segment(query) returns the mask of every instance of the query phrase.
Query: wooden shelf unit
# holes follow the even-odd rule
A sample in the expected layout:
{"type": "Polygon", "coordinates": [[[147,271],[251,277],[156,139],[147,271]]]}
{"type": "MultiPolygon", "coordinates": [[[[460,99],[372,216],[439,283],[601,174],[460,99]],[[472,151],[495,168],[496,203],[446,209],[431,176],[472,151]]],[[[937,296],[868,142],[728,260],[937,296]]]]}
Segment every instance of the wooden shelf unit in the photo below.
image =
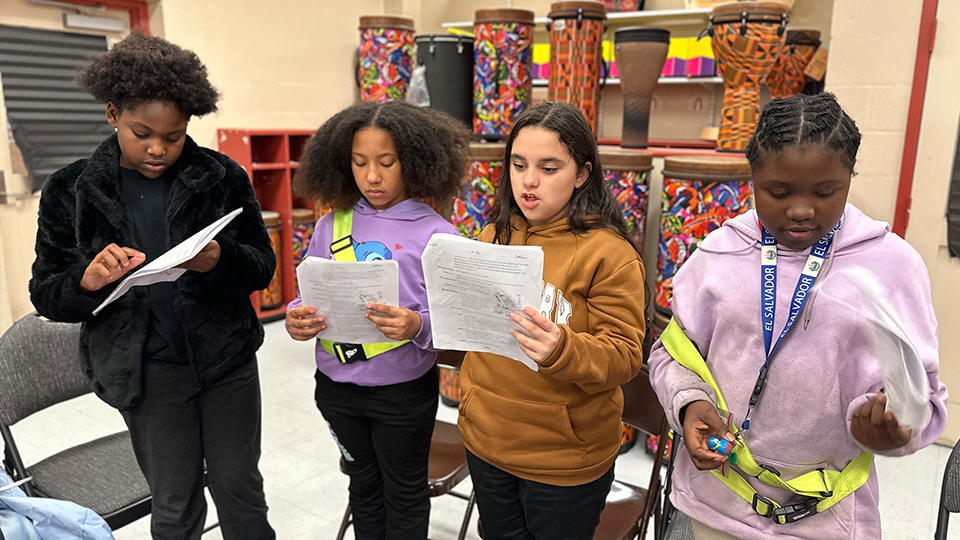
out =
{"type": "Polygon", "coordinates": [[[261,209],[278,212],[280,216],[280,265],[282,288],[282,305],[276,309],[260,310],[260,293],[251,294],[251,300],[261,320],[271,320],[283,317],[288,303],[296,297],[295,272],[293,264],[293,231],[292,208],[315,208],[315,202],[294,197],[292,190],[292,179],[307,140],[315,131],[310,130],[294,129],[217,129],[218,150],[236,161],[248,174],[261,209]]]}

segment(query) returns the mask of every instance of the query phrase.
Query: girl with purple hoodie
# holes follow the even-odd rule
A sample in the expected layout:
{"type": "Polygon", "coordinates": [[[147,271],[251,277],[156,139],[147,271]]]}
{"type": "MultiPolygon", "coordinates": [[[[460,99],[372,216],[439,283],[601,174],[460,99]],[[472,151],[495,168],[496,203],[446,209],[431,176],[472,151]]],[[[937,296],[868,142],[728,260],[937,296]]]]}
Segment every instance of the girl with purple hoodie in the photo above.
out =
{"type": "Polygon", "coordinates": [[[294,182],[300,195],[318,198],[335,210],[318,220],[307,256],[356,261],[395,260],[399,266],[399,307],[367,303],[367,317],[385,337],[403,343],[392,348],[374,344],[333,343],[323,339],[327,316],[335,318],[337,314],[319,314],[296,299],[287,307],[286,330],[297,341],[317,339],[315,400],[340,449],[350,481],[349,498],[356,539],[427,539],[430,507],[427,472],[430,443],[437,411],[439,385],[421,259],[422,252],[433,233],[459,233],[424,200],[448,205],[458,191],[465,172],[469,132],[454,119],[434,110],[395,101],[386,103],[368,102],[352,106],[329,119],[308,142],[294,182]],[[350,230],[335,239],[339,218],[352,216],[350,230]]]}
{"type": "Polygon", "coordinates": [[[669,354],[662,340],[655,343],[650,360],[651,380],[673,428],[684,433],[673,475],[672,503],[694,519],[696,539],[880,539],[877,478],[871,454],[894,456],[908,455],[934,442],[945,427],[947,390],[938,379],[937,327],[926,268],[917,252],[883,223],[869,218],[846,201],[860,140],[860,132],[831,94],[774,100],[762,111],[755,134],[746,151],[752,170],[757,210],[731,220],[707,237],[674,278],[673,320],[701,354],[720,392],[669,354]],[[860,284],[869,273],[871,282],[881,284],[879,294],[899,317],[925,370],[928,398],[921,423],[911,429],[900,424],[892,411],[887,411],[877,337],[878,310],[860,284]],[[786,481],[811,472],[828,476],[859,459],[863,484],[831,505],[816,504],[825,496],[804,496],[757,480],[708,445],[713,436],[746,446],[758,466],[786,481]],[[711,472],[716,468],[725,478],[738,473],[756,493],[752,503],[711,472]],[[729,411],[718,415],[718,404],[724,402],[729,411]]]}

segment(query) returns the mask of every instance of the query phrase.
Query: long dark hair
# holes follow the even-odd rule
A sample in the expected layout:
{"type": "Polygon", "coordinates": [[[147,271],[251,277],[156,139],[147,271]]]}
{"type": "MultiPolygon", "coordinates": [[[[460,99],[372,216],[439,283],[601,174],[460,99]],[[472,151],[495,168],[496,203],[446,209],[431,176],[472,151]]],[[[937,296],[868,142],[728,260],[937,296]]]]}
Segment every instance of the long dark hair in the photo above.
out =
{"type": "Polygon", "coordinates": [[[506,143],[505,158],[495,195],[494,217],[495,229],[495,243],[508,244],[512,235],[511,218],[512,214],[523,215],[513,196],[510,174],[512,146],[521,130],[528,127],[537,127],[555,132],[575,162],[578,172],[589,162],[591,168],[588,177],[582,186],[574,190],[569,204],[568,219],[571,230],[578,235],[594,229],[609,228],[615,231],[637,250],[629,234],[620,207],[606,185],[595,137],[581,111],[571,104],[560,102],[543,102],[531,107],[518,118],[511,131],[506,143]]]}

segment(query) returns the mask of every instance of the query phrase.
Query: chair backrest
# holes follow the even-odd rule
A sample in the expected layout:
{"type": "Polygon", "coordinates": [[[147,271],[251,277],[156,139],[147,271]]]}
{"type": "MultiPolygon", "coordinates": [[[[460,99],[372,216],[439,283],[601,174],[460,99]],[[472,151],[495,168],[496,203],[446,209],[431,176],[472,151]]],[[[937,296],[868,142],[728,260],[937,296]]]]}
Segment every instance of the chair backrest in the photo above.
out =
{"type": "Polygon", "coordinates": [[[639,373],[634,379],[621,386],[624,396],[623,422],[651,434],[660,434],[665,418],[665,413],[650,383],[648,369],[645,364],[639,373]]]}
{"type": "Polygon", "coordinates": [[[960,441],[958,441],[954,447],[948,459],[945,469],[941,498],[943,507],[950,513],[956,513],[960,512],[960,441]]]}
{"type": "Polygon", "coordinates": [[[54,322],[43,319],[35,313],[31,313],[18,321],[0,337],[0,424],[10,426],[38,411],[60,402],[91,392],[90,382],[81,370],[79,359],[79,346],[80,324],[54,322]]]}
{"type": "Polygon", "coordinates": [[[464,351],[448,350],[439,351],[436,363],[441,366],[459,369],[461,366],[466,353],[464,351]]]}

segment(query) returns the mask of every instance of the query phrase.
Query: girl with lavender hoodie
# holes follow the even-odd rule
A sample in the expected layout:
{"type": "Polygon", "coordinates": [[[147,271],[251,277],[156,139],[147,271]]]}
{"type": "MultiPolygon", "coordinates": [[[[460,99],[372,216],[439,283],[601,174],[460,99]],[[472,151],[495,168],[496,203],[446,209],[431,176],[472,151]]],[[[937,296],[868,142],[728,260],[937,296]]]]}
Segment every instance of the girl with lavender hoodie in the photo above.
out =
{"type": "MultiPolygon", "coordinates": [[[[859,131],[831,94],[775,100],[762,111],[755,136],[746,150],[754,176],[756,210],[731,220],[707,238],[674,278],[673,316],[706,360],[738,428],[749,417],[748,429],[740,432],[757,463],[775,468],[788,480],[819,468],[841,470],[862,451],[891,456],[907,455],[932,443],[945,427],[947,390],[938,379],[937,329],[927,271],[918,253],[883,223],[871,219],[846,201],[860,140],[859,131]],[[885,411],[882,371],[876,343],[877,310],[858,284],[870,273],[883,289],[880,294],[899,316],[925,369],[930,394],[922,422],[912,430],[899,424],[893,412],[885,411]],[[761,244],[775,246],[779,287],[768,288],[766,306],[761,291],[761,244]],[[827,245],[816,280],[794,291],[810,253],[827,245]],[[758,374],[766,359],[768,368],[762,398],[751,408],[749,404],[758,374]],[[768,331],[765,336],[762,311],[766,311],[768,331]]],[[[784,525],[762,516],[709,471],[731,463],[708,447],[709,436],[733,439],[726,422],[717,414],[715,390],[673,359],[658,341],[650,356],[651,380],[673,428],[684,433],[673,476],[672,503],[694,519],[696,539],[842,539],[873,540],[881,537],[876,470],[872,468],[867,483],[826,510],[784,525]]],[[[759,494],[789,506],[803,498],[743,475],[759,494]]]]}
{"type": "MultiPolygon", "coordinates": [[[[359,345],[336,344],[332,355],[319,340],[316,347],[315,400],[340,449],[350,481],[349,498],[356,539],[427,539],[430,506],[427,473],[430,443],[437,410],[439,385],[421,259],[423,249],[434,233],[457,234],[457,230],[424,201],[449,202],[458,191],[465,170],[469,133],[455,119],[433,110],[395,101],[384,103],[369,102],[350,107],[329,119],[308,142],[294,183],[300,195],[319,198],[336,211],[353,211],[350,242],[336,242],[353,251],[356,261],[395,260],[399,266],[399,308],[373,303],[366,305],[368,319],[389,339],[408,342],[374,356],[359,345]]],[[[303,341],[324,337],[327,316],[335,319],[336,313],[320,314],[297,299],[288,306],[285,325],[292,338],[303,341]]],[[[334,212],[319,219],[307,255],[333,259],[334,212]]]]}

